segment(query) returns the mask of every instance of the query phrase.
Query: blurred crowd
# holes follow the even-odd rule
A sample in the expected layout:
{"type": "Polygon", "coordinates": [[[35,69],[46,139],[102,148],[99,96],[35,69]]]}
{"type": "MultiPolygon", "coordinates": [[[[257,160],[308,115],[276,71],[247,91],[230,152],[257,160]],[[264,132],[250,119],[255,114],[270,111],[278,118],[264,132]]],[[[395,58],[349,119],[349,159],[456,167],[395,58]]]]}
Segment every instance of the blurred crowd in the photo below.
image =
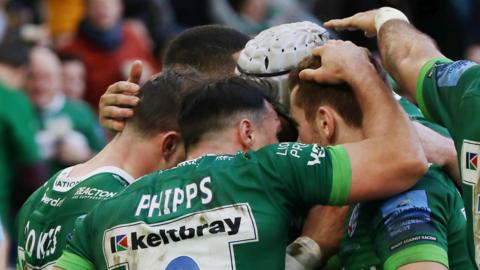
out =
{"type": "MultiPolygon", "coordinates": [[[[137,59],[142,60],[144,69],[142,75],[145,80],[162,69],[161,62],[165,45],[180,32],[194,26],[208,24],[223,24],[252,35],[274,25],[305,20],[317,23],[333,18],[339,18],[351,15],[358,11],[388,5],[402,10],[420,30],[431,36],[445,55],[453,59],[465,58],[480,62],[480,0],[421,0],[417,1],[375,0],[174,0],[0,0],[0,211],[2,224],[12,231],[15,213],[29,195],[54,173],[62,168],[88,160],[103,147],[108,140],[108,134],[99,126],[96,114],[99,99],[110,84],[127,78],[132,62],[137,59]]],[[[375,43],[357,32],[331,33],[333,37],[352,40],[357,44],[375,50],[375,43]]]]}

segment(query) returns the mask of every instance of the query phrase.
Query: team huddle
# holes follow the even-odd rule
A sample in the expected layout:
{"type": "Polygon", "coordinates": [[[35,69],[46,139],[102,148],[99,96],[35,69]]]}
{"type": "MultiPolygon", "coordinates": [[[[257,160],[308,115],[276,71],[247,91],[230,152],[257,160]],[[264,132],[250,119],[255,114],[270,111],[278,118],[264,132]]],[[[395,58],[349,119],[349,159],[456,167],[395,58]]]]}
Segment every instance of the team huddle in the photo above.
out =
{"type": "Polygon", "coordinates": [[[413,27],[403,13],[393,8],[382,8],[324,23],[327,28],[360,30],[371,36],[377,36],[381,65],[367,50],[347,41],[330,40],[326,29],[310,22],[286,24],[267,29],[252,39],[233,29],[217,26],[203,26],[186,30],[171,42],[165,52],[164,71],[138,86],[142,65],[138,62],[132,67],[129,80],[112,84],[100,100],[99,113],[102,126],[118,132],[104,149],[87,162],[61,170],[30,196],[19,213],[17,269],[164,269],[168,270],[241,269],[477,269],[480,265],[480,204],[478,192],[480,139],[480,65],[467,61],[452,61],[443,56],[430,38],[413,27]]]}

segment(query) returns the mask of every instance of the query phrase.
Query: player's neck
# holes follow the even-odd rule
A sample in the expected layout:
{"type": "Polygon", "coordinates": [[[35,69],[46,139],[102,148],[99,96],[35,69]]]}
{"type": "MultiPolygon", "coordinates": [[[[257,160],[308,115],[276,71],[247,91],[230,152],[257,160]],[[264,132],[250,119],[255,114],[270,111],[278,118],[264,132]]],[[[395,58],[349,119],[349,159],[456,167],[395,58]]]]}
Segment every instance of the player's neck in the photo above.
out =
{"type": "Polygon", "coordinates": [[[244,151],[241,145],[235,142],[219,139],[221,140],[214,140],[204,141],[199,143],[194,146],[190,147],[187,152],[187,160],[195,159],[204,155],[210,154],[225,155],[231,155],[235,154],[239,151],[244,151]]]}
{"type": "Polygon", "coordinates": [[[131,136],[121,136],[121,134],[117,134],[110,143],[107,144],[101,152],[88,161],[75,167],[70,174],[72,176],[79,176],[87,174],[98,168],[106,166],[114,166],[120,168],[128,173],[135,179],[155,170],[158,165],[157,156],[153,154],[150,145],[142,141],[131,139],[131,136]]]}
{"type": "Polygon", "coordinates": [[[351,127],[345,127],[338,135],[336,139],[335,144],[342,144],[356,142],[361,141],[365,139],[362,129],[351,127]]]}

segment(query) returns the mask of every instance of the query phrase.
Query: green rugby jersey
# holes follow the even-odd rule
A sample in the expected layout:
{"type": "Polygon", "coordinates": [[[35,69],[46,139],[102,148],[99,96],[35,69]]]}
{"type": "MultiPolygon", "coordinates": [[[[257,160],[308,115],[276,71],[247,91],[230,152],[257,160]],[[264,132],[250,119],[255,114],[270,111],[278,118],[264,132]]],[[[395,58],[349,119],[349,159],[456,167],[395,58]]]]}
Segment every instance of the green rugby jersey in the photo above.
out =
{"type": "Polygon", "coordinates": [[[436,165],[432,165],[426,175],[411,189],[388,199],[356,204],[351,206],[346,223],[339,254],[342,269],[396,269],[400,266],[416,262],[425,261],[437,262],[453,269],[475,269],[473,261],[468,254],[468,247],[466,241],[466,222],[463,201],[452,180],[436,165]]]}
{"type": "Polygon", "coordinates": [[[467,238],[470,255],[475,258],[478,266],[480,262],[480,206],[478,181],[480,177],[479,157],[480,151],[480,66],[470,61],[454,61],[436,58],[429,61],[422,68],[417,83],[417,102],[423,113],[430,119],[446,127],[454,140],[458,155],[463,182],[462,189],[467,218],[467,238]]]}
{"type": "Polygon", "coordinates": [[[72,167],[66,169],[58,173],[50,179],[42,187],[32,194],[23,206],[18,216],[19,225],[17,269],[50,269],[62,253],[68,238],[71,238],[75,221],[78,217],[87,213],[101,201],[111,198],[126,187],[133,179],[129,174],[117,167],[107,166],[99,168],[84,176],[76,178],[68,177],[72,167]]]}
{"type": "Polygon", "coordinates": [[[20,90],[13,90],[4,85],[0,81],[0,216],[3,220],[7,230],[11,229],[11,220],[13,220],[13,214],[11,209],[13,190],[15,186],[14,180],[16,171],[27,165],[31,165],[40,162],[40,157],[34,135],[37,131],[38,127],[38,123],[35,118],[33,107],[25,94],[20,90]]]}
{"type": "Polygon", "coordinates": [[[285,269],[285,251],[289,238],[290,222],[316,204],[344,205],[349,195],[351,180],[350,158],[343,146],[323,148],[318,146],[295,143],[282,143],[264,147],[258,151],[231,155],[208,155],[179,164],[176,168],[151,174],[142,178],[116,197],[101,204],[76,224],[73,237],[56,266],[66,269],[236,269],[285,269]]]}

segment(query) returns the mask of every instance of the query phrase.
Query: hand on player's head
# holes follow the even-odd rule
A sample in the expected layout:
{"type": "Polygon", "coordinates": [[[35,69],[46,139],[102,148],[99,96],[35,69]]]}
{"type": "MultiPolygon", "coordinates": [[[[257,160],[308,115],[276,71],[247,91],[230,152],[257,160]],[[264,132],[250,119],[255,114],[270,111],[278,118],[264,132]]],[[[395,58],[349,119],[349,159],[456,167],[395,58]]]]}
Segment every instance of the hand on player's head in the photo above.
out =
{"type": "Polygon", "coordinates": [[[365,48],[359,47],[349,41],[331,40],[322,46],[317,48],[313,51],[313,55],[321,58],[321,67],[317,69],[306,69],[300,72],[299,77],[303,80],[309,80],[321,83],[338,84],[344,82],[348,82],[355,77],[358,76],[358,71],[371,64],[368,56],[368,52],[365,48]]]}
{"type": "Polygon", "coordinates": [[[133,116],[133,107],[139,102],[139,98],[136,96],[140,89],[139,83],[141,76],[143,67],[142,66],[142,62],[137,60],[133,63],[128,80],[126,81],[117,82],[109,86],[105,93],[101,96],[99,104],[99,121],[102,127],[114,131],[119,132],[123,130],[125,125],[125,119],[133,116]]]}
{"type": "Polygon", "coordinates": [[[325,22],[324,26],[328,28],[333,28],[338,31],[341,30],[360,30],[364,31],[365,35],[369,37],[374,37],[376,34],[375,21],[375,17],[378,9],[368,11],[356,13],[355,15],[345,18],[341,19],[335,19],[325,22]]]}

